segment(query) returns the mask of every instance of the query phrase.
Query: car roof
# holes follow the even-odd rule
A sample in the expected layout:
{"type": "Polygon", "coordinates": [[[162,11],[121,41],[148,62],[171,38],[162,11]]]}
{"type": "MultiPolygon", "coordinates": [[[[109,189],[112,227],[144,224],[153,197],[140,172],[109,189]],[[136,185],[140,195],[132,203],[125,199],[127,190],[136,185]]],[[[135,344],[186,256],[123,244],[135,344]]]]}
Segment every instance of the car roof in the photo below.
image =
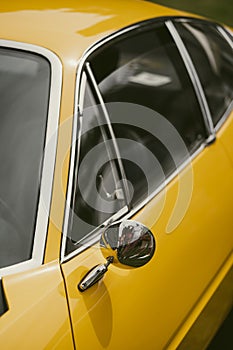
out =
{"type": "Polygon", "coordinates": [[[182,15],[183,13],[178,11],[143,1],[137,0],[98,0],[98,2],[94,0],[60,0],[54,1],[36,0],[7,1],[1,2],[0,17],[0,35],[2,40],[10,40],[34,44],[47,48],[54,52],[64,60],[68,60],[80,57],[87,48],[100,39],[122,28],[137,22],[151,18],[157,17],[182,15]]]}

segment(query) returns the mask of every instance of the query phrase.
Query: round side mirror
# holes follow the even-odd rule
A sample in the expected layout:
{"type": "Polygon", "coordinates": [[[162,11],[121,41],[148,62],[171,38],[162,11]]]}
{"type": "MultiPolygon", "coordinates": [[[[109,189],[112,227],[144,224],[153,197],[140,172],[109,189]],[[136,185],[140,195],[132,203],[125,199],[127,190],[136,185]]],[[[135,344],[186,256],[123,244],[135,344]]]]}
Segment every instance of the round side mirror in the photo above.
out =
{"type": "Polygon", "coordinates": [[[140,223],[130,220],[124,220],[123,222],[115,223],[106,228],[101,237],[100,242],[101,250],[105,258],[113,257],[113,263],[120,267],[128,268],[131,267],[139,267],[144,265],[149,262],[154,254],[156,246],[155,240],[153,235],[149,229],[140,223]]]}

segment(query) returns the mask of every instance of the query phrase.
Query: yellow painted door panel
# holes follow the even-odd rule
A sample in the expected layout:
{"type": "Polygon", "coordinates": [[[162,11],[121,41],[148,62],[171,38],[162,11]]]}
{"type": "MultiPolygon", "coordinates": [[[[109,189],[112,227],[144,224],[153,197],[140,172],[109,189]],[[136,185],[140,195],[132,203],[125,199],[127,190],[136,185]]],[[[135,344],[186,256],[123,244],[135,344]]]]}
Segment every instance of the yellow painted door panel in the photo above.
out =
{"type": "Polygon", "coordinates": [[[233,120],[233,110],[230,115],[218,133],[218,137],[221,141],[233,165],[233,162],[233,120]]]}
{"type": "Polygon", "coordinates": [[[23,349],[33,350],[50,349],[73,349],[69,318],[63,281],[61,275],[59,265],[56,261],[55,263],[51,263],[30,271],[9,276],[3,278],[3,285],[7,300],[8,306],[8,311],[0,317],[0,337],[3,348],[8,350],[23,349]]]}
{"type": "Polygon", "coordinates": [[[216,277],[229,260],[233,245],[233,169],[222,145],[218,139],[214,144],[206,148],[193,160],[193,189],[191,201],[187,211],[181,222],[169,235],[166,230],[169,218],[176,202],[179,185],[179,178],[175,178],[167,187],[165,202],[162,194],[158,195],[137,214],[132,218],[150,227],[156,239],[156,252],[149,264],[137,269],[124,270],[111,265],[103,280],[83,293],[79,292],[77,286],[81,279],[87,271],[104,260],[97,245],[88,249],[70,260],[62,264],[69,300],[75,340],[77,349],[120,349],[125,350],[150,349],[157,350],[167,348],[176,334],[195,308],[216,277]],[[154,222],[162,206],[163,210],[156,223],[154,222]]]}

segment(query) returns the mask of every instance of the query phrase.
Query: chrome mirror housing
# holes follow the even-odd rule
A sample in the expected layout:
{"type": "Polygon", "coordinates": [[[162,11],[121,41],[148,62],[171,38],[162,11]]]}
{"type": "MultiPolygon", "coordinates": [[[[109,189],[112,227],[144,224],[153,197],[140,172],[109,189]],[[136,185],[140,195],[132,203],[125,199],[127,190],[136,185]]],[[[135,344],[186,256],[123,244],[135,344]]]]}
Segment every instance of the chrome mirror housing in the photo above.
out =
{"type": "Polygon", "coordinates": [[[112,224],[105,229],[101,237],[100,242],[101,251],[106,259],[106,263],[97,265],[87,272],[78,284],[78,288],[80,292],[84,292],[103,278],[108,269],[109,265],[113,264],[119,267],[126,268],[134,268],[143,266],[150,261],[154,254],[156,246],[155,240],[153,235],[149,229],[140,223],[130,220],[124,220],[124,221],[112,224]]]}
{"type": "Polygon", "coordinates": [[[113,261],[112,263],[119,267],[128,268],[133,267],[133,268],[142,266],[149,262],[153,256],[155,251],[156,245],[154,237],[150,230],[146,227],[140,223],[135,221],[129,220],[124,220],[124,221],[112,224],[105,229],[101,237],[100,242],[101,250],[105,258],[113,257],[113,261]]]}

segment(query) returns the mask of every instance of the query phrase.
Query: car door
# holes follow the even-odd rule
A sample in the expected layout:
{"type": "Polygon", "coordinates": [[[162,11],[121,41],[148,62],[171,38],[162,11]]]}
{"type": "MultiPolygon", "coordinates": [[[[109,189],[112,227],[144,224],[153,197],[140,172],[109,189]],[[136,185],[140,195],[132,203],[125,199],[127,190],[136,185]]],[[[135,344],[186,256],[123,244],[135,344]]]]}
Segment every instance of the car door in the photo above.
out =
{"type": "Polygon", "coordinates": [[[82,84],[79,94],[78,142],[72,151],[77,161],[71,166],[62,250],[62,269],[66,287],[75,344],[78,349],[153,349],[176,348],[209,299],[232,262],[232,235],[233,219],[231,213],[233,202],[233,170],[222,144],[216,139],[209,108],[187,52],[173,24],[168,19],[166,23],[162,21],[149,22],[105,41],[92,50],[80,69],[82,84]],[[110,264],[104,278],[83,291],[78,287],[84,276],[97,265],[106,263],[98,242],[101,235],[113,221],[130,219],[142,224],[153,232],[155,243],[155,252],[149,263],[137,268],[122,268],[115,264],[110,264]],[[103,144],[102,152],[98,151],[99,144],[103,144]],[[93,134],[98,130],[99,137],[93,134]]]}

